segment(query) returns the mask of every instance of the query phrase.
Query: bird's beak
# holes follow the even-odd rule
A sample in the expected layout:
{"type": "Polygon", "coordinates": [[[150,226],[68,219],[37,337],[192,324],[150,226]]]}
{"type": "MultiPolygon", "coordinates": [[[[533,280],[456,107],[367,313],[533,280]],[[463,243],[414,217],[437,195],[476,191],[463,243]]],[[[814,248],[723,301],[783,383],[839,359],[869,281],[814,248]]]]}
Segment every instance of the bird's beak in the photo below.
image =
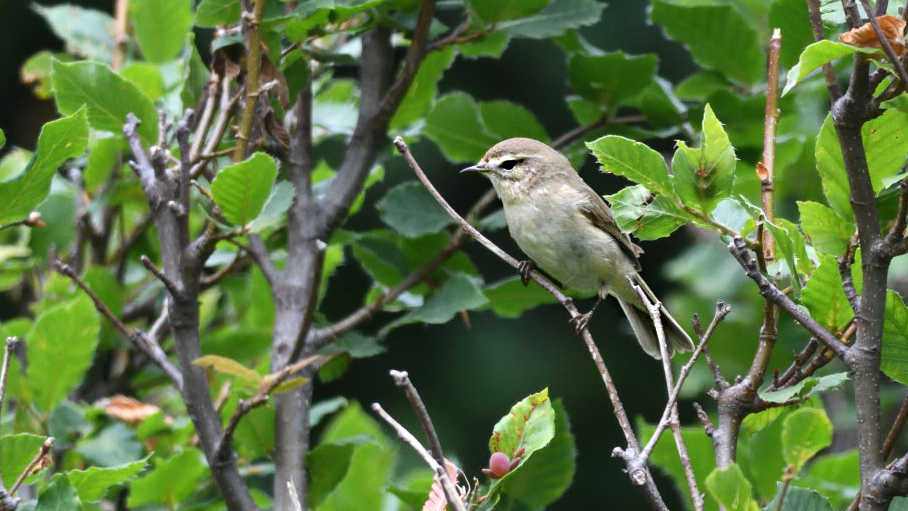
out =
{"type": "Polygon", "coordinates": [[[487,164],[481,162],[477,164],[463,169],[459,173],[477,172],[484,173],[488,173],[490,170],[487,164]]]}

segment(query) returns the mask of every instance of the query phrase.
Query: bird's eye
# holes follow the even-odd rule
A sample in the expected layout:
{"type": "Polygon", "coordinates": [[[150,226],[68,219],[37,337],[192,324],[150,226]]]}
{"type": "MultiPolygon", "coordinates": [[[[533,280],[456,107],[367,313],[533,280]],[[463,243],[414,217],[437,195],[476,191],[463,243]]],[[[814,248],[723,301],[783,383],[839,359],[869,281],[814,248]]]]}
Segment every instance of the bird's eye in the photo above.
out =
{"type": "Polygon", "coordinates": [[[518,161],[514,159],[510,159],[504,161],[500,163],[500,167],[503,169],[507,170],[511,170],[517,165],[518,161]]]}

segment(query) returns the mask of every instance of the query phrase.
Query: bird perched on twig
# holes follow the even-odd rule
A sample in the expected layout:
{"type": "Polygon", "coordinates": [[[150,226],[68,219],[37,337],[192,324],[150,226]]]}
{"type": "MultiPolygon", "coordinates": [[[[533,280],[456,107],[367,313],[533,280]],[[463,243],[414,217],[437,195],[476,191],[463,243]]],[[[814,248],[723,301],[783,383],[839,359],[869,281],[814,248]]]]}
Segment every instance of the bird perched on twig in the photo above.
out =
{"type": "MultiPolygon", "coordinates": [[[[633,285],[639,286],[653,303],[658,300],[638,273],[640,269],[638,255],[643,252],[618,227],[608,204],[585,183],[565,157],[544,143],[529,138],[512,138],[501,142],[492,147],[478,163],[460,172],[482,172],[489,177],[502,203],[510,234],[531,260],[519,263],[519,271],[526,286],[531,270],[539,268],[565,286],[582,291],[598,291],[598,298],[591,311],[571,319],[579,333],[586,327],[594,311],[607,293],[616,297],[643,349],[656,359],[662,358],[653,320],[633,285]]],[[[676,351],[693,350],[692,340],[663,306],[661,310],[661,320],[670,356],[676,351]]]]}

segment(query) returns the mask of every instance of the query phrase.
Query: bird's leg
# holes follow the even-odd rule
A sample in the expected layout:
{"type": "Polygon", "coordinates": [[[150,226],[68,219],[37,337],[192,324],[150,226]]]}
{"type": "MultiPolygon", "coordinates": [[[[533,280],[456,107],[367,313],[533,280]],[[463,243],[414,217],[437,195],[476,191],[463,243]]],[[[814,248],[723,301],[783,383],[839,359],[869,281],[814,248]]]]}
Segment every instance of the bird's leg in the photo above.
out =
{"type": "Polygon", "coordinates": [[[587,313],[576,316],[570,319],[570,323],[575,324],[575,331],[578,335],[585,329],[586,329],[591,319],[593,314],[608,293],[607,286],[603,282],[600,287],[597,299],[590,310],[587,313]]]}
{"type": "Polygon", "coordinates": [[[537,266],[535,262],[531,260],[525,260],[517,262],[517,269],[524,287],[528,285],[531,278],[531,273],[535,271],[542,275],[560,289],[564,289],[564,285],[545,271],[537,266]]]}

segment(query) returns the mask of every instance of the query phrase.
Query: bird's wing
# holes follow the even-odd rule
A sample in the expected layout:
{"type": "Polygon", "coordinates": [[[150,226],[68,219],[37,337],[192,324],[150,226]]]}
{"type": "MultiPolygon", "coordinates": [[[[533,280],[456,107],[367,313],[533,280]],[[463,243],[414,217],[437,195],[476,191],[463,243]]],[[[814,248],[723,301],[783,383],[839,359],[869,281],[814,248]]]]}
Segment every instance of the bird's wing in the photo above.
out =
{"type": "Polygon", "coordinates": [[[587,200],[582,203],[580,209],[590,223],[613,237],[619,244],[624,251],[635,263],[639,270],[638,256],[643,253],[643,250],[632,242],[627,234],[623,233],[619,228],[610,209],[603,199],[590,188],[584,185],[584,190],[587,200]]]}

